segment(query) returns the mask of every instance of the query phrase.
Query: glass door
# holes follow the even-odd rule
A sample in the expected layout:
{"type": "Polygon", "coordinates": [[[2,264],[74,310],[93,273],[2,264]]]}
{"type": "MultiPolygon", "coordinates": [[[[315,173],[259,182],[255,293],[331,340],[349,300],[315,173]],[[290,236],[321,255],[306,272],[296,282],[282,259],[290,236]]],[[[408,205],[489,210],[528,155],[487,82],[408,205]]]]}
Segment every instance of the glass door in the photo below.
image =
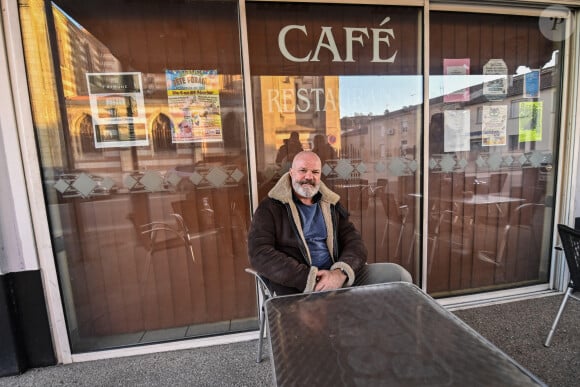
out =
{"type": "Polygon", "coordinates": [[[466,293],[548,282],[550,257],[556,169],[561,98],[563,43],[543,34],[538,17],[440,12],[430,12],[430,90],[429,129],[428,214],[427,290],[435,296],[466,293]]]}

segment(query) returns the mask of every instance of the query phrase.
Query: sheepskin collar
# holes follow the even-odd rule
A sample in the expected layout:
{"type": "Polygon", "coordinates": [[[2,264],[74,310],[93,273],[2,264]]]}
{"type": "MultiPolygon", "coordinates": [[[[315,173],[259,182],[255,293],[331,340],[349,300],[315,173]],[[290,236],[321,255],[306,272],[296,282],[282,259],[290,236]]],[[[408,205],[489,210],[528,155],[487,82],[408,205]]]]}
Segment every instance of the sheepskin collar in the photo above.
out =
{"type": "MultiPolygon", "coordinates": [[[[292,200],[292,195],[291,178],[289,172],[286,172],[279,180],[273,188],[269,191],[268,195],[269,197],[280,201],[284,203],[290,203],[292,200]]],[[[320,200],[325,201],[329,203],[334,205],[340,200],[340,196],[331,190],[322,182],[320,184],[319,193],[321,196],[320,200]]]]}

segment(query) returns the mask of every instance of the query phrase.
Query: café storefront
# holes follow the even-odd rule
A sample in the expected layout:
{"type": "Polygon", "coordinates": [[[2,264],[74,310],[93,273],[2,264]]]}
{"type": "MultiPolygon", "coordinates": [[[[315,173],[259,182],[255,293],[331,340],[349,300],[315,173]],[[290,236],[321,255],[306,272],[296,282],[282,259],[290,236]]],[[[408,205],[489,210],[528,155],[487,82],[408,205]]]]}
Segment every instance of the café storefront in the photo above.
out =
{"type": "MultiPolygon", "coordinates": [[[[294,150],[313,150],[321,156],[323,181],[340,195],[369,250],[369,262],[396,262],[409,269],[416,284],[445,305],[563,289],[562,259],[554,253],[555,223],[570,223],[575,172],[576,95],[578,86],[575,1],[550,6],[537,1],[489,2],[470,7],[460,2],[293,2],[208,0],[136,1],[19,0],[3,13],[10,71],[26,83],[12,98],[16,110],[29,110],[30,126],[17,125],[22,141],[33,148],[36,158],[23,158],[24,170],[37,170],[39,190],[28,189],[35,240],[50,243],[37,251],[56,359],[59,363],[110,356],[111,351],[155,344],[202,340],[241,340],[255,337],[257,308],[255,284],[247,273],[246,235],[254,208],[290,165],[294,150]],[[24,55],[16,60],[14,42],[24,55]]],[[[23,86],[14,80],[11,89],[23,86]]]]}

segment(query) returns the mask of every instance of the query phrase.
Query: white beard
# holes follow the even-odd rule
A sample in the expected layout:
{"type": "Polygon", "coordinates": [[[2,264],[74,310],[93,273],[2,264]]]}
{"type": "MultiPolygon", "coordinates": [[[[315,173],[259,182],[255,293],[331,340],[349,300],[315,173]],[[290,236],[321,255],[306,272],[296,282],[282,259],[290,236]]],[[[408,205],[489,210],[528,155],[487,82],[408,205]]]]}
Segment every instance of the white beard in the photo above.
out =
{"type": "Polygon", "coordinates": [[[297,193],[299,195],[306,198],[311,198],[317,194],[319,190],[319,186],[313,186],[309,184],[305,184],[303,185],[298,182],[293,182],[292,185],[294,189],[297,193]]]}

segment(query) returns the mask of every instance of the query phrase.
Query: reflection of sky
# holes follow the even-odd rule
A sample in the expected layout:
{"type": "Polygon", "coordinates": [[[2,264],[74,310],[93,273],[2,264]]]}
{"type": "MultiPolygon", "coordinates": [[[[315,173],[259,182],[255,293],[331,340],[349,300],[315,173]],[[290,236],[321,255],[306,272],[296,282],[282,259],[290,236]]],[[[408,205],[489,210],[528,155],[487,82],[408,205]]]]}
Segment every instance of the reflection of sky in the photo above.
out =
{"type": "MultiPolygon", "coordinates": [[[[421,104],[423,99],[422,76],[400,76],[339,76],[340,102],[340,117],[371,114],[372,115],[382,115],[386,110],[395,111],[403,107],[421,104]]],[[[484,80],[489,81],[495,77],[486,78],[482,75],[469,75],[465,76],[459,75],[435,76],[430,76],[429,95],[430,99],[464,88],[482,84],[484,80]]],[[[546,63],[543,68],[550,67],[556,65],[558,50],[553,52],[551,60],[546,63]]],[[[525,66],[519,66],[515,71],[515,75],[523,74],[531,70],[525,66]]]]}
{"type": "MultiPolygon", "coordinates": [[[[372,115],[382,115],[386,109],[392,112],[407,106],[420,105],[423,99],[422,88],[423,77],[419,76],[341,76],[339,80],[340,98],[340,117],[371,114],[372,115]]],[[[434,98],[450,92],[477,85],[482,83],[484,79],[483,75],[457,76],[430,76],[429,98],[434,98]]]]}
{"type": "Polygon", "coordinates": [[[373,115],[383,114],[385,110],[394,111],[399,109],[404,106],[416,105],[421,103],[423,98],[422,93],[422,76],[340,76],[339,80],[340,100],[340,117],[359,115],[366,115],[370,113],[373,115]]]}

